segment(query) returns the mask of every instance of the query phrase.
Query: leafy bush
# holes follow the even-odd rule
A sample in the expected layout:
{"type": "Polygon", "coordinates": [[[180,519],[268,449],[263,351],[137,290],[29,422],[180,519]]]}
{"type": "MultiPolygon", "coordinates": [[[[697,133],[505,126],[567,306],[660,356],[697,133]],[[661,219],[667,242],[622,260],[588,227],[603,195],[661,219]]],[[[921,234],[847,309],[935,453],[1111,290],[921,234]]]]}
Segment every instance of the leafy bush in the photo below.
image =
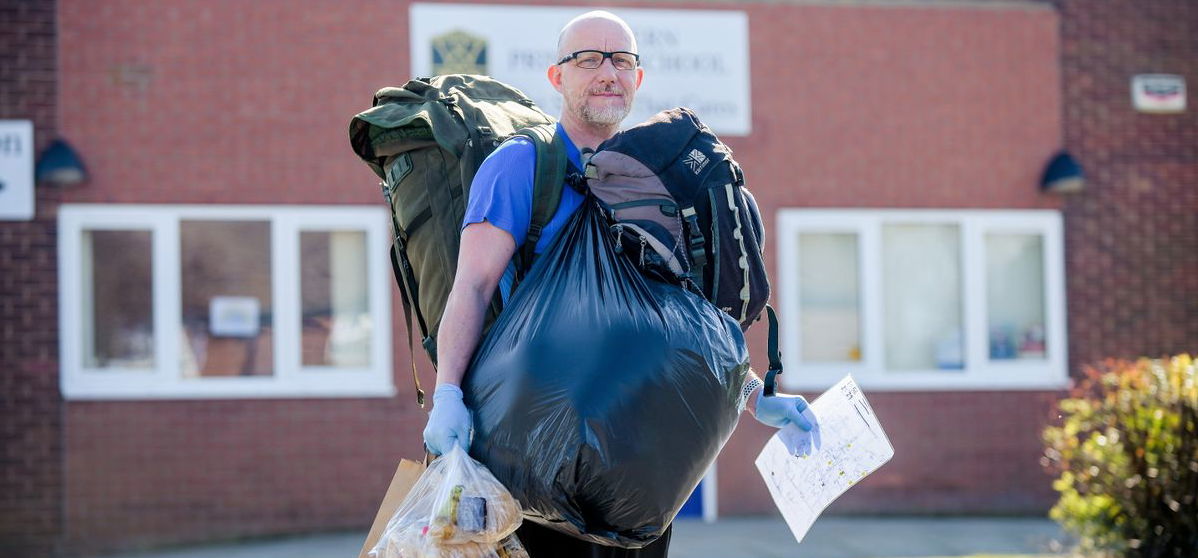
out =
{"type": "Polygon", "coordinates": [[[1058,403],[1064,424],[1045,429],[1046,448],[1044,464],[1059,475],[1052,486],[1061,496],[1049,515],[1079,537],[1081,552],[1136,558],[1192,558],[1198,555],[1198,378],[1194,361],[1186,354],[1166,360],[1111,361],[1087,369],[1084,378],[1067,398],[1058,403]]]}

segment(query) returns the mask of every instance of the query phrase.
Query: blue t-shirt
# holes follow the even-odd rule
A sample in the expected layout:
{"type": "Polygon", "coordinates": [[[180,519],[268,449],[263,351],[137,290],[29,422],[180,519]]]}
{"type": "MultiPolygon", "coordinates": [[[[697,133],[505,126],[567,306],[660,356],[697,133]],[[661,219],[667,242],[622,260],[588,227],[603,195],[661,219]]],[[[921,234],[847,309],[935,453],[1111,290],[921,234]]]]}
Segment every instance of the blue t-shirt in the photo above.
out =
{"type": "MultiPolygon", "coordinates": [[[[486,221],[510,234],[514,240],[517,251],[524,244],[531,219],[535,161],[535,147],[527,138],[518,137],[503,143],[483,161],[473,180],[462,227],[475,223],[486,221]]],[[[536,244],[533,252],[540,254],[546,249],[584,200],[583,195],[563,184],[561,203],[536,244]]],[[[578,168],[582,168],[579,150],[558,123],[557,131],[564,139],[568,158],[578,168]]],[[[515,273],[515,265],[510,263],[500,282],[500,292],[505,303],[509,296],[515,273]]]]}

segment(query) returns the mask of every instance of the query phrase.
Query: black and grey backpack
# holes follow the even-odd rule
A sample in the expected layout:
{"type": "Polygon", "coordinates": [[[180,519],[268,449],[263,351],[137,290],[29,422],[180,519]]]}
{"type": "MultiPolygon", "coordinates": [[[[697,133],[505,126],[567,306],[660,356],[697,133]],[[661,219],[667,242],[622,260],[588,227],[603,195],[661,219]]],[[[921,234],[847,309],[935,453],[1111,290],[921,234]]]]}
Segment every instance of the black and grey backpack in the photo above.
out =
{"type": "Polygon", "coordinates": [[[740,322],[745,330],[759,317],[770,295],[770,286],[763,259],[764,229],[756,202],[744,183],[744,177],[729,148],[687,108],[665,110],[643,123],[619,133],[601,144],[586,166],[587,188],[609,207],[614,218],[617,247],[632,258],[644,273],[664,281],[689,287],[740,322]]]}

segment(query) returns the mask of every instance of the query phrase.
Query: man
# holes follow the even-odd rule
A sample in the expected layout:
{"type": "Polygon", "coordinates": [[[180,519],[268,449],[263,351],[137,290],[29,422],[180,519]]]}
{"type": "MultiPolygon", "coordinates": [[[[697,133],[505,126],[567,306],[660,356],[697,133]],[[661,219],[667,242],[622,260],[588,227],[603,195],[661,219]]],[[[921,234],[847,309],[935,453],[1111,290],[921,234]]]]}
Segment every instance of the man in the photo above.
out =
{"type": "MultiPolygon", "coordinates": [[[[459,386],[478,343],[487,307],[498,287],[505,301],[510,292],[514,270],[511,261],[516,249],[524,242],[531,217],[535,148],[527,140],[517,139],[505,142],[483,162],[472,184],[462,231],[457,272],[444,312],[438,335],[439,363],[433,408],[423,435],[429,452],[440,455],[456,444],[468,449],[473,425],[459,386]]],[[[626,22],[606,11],[591,11],[568,22],[559,35],[556,63],[547,69],[548,80],[562,96],[563,103],[557,132],[564,135],[569,160],[578,168],[582,168],[581,149],[595,150],[601,142],[613,136],[631,109],[634,96],[643,79],[635,37],[626,22]]],[[[666,556],[671,530],[645,549],[633,551],[594,545],[526,521],[517,533],[533,558],[553,557],[666,556]]],[[[779,428],[793,421],[807,430],[811,425],[799,414],[808,406],[800,396],[782,396],[760,399],[760,381],[755,379],[748,387],[750,406],[758,420],[779,428]]],[[[536,254],[546,249],[584,199],[582,195],[563,185],[562,203],[537,242],[536,254]]]]}

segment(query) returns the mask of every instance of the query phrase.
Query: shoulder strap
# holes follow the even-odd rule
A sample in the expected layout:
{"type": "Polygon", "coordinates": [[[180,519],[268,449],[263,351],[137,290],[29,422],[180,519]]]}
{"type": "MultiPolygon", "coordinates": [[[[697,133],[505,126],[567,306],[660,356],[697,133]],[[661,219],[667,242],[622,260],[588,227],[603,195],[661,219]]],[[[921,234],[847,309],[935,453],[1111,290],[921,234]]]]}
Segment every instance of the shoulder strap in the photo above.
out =
{"type": "MultiPolygon", "coordinates": [[[[389,252],[393,269],[400,291],[404,314],[404,326],[406,334],[410,365],[415,386],[418,405],[423,409],[425,401],[425,394],[420,385],[418,372],[414,362],[415,358],[412,327],[412,315],[414,309],[424,338],[428,340],[427,326],[417,304],[414,303],[414,297],[410,295],[407,282],[411,280],[410,273],[410,265],[407,261],[399,242],[397,241],[389,252]],[[404,264],[399,263],[402,258],[404,264]]],[[[410,288],[414,290],[416,286],[413,280],[410,288]]]]}
{"type": "Polygon", "coordinates": [[[536,159],[534,174],[533,201],[530,225],[524,243],[518,250],[517,279],[521,279],[531,265],[535,255],[535,248],[542,235],[544,229],[557,211],[562,195],[562,186],[565,180],[568,161],[564,140],[557,132],[556,124],[545,124],[520,130],[515,134],[528,138],[534,144],[536,159]]]}
{"type": "Polygon", "coordinates": [[[767,355],[769,362],[769,369],[766,376],[764,384],[763,393],[766,396],[774,396],[776,392],[777,380],[777,376],[781,375],[783,371],[783,366],[781,360],[781,355],[778,346],[778,323],[775,311],[768,303],[765,307],[767,313],[769,328],[767,346],[767,355]]]}

